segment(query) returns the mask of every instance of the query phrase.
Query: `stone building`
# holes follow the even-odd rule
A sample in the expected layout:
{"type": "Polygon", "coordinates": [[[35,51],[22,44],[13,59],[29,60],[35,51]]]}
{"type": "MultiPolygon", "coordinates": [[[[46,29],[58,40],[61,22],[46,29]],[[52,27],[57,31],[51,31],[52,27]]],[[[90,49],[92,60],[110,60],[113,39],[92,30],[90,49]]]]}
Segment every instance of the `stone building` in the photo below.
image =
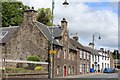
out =
{"type": "MultiPolygon", "coordinates": [[[[0,45],[1,43],[3,48],[2,51],[3,55],[4,53],[3,57],[7,60],[27,60],[27,57],[31,56],[29,55],[38,56],[42,62],[49,62],[49,53],[48,55],[49,51],[50,43],[52,39],[51,34],[48,27],[45,25],[37,21],[36,21],[35,17],[36,19],[36,11],[33,9],[28,9],[30,10],[25,10],[24,13],[24,19],[23,23],[19,26],[11,27],[5,27],[0,29],[1,33],[0,38],[0,45]]],[[[8,67],[17,67],[18,63],[6,63],[5,66],[8,67]]],[[[54,45],[62,46],[57,42],[57,41],[54,41],[54,45]]],[[[48,65],[44,66],[44,68],[45,68],[47,72],[48,70],[48,65]]]]}
{"type": "Polygon", "coordinates": [[[112,52],[111,51],[107,51],[109,52],[110,64],[110,68],[115,68],[114,64],[114,60],[112,54],[112,52]]]}
{"type": "MultiPolygon", "coordinates": [[[[63,46],[55,46],[54,49],[55,50],[57,51],[57,54],[53,55],[53,61],[54,59],[53,64],[53,69],[54,67],[53,72],[54,75],[52,76],[63,76],[74,75],[78,74],[77,71],[78,70],[77,67],[78,69],[77,64],[77,56],[78,58],[77,54],[78,55],[76,50],[70,42],[69,37],[69,35],[67,29],[67,22],[65,18],[63,18],[63,20],[61,22],[61,26],[54,27],[53,30],[53,35],[55,40],[63,46]]],[[[51,29],[50,27],[50,31],[52,31],[51,29]]]]}
{"type": "Polygon", "coordinates": [[[89,47],[84,46],[80,43],[78,41],[79,37],[78,39],[77,32],[73,37],[73,39],[70,39],[71,44],[76,48],[78,54],[77,61],[78,66],[77,64],[78,69],[78,73],[81,74],[90,73],[89,68],[90,70],[90,62],[91,64],[90,60],[91,58],[90,57],[91,51],[87,48],[89,47]]]}

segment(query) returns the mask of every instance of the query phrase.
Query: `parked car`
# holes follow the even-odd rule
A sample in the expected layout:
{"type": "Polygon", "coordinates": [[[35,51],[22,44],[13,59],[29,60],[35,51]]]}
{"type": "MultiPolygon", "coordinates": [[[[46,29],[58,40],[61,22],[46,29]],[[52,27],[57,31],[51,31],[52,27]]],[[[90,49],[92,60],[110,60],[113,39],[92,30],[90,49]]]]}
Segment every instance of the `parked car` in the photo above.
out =
{"type": "Polygon", "coordinates": [[[118,69],[117,68],[112,68],[113,72],[113,73],[117,73],[118,71],[118,69]]]}
{"type": "Polygon", "coordinates": [[[112,68],[113,72],[114,74],[115,72],[115,68],[112,68]]]}
{"type": "Polygon", "coordinates": [[[112,68],[105,68],[103,71],[103,73],[112,73],[113,72],[112,68]]]}

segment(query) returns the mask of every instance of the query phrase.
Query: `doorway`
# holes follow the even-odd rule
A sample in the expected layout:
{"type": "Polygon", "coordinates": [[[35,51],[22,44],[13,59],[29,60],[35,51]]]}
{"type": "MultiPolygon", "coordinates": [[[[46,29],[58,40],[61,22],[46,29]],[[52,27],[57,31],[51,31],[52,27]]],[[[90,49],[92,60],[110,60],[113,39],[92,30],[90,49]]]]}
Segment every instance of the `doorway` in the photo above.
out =
{"type": "Polygon", "coordinates": [[[64,76],[66,76],[66,66],[64,66],[64,76]]]}

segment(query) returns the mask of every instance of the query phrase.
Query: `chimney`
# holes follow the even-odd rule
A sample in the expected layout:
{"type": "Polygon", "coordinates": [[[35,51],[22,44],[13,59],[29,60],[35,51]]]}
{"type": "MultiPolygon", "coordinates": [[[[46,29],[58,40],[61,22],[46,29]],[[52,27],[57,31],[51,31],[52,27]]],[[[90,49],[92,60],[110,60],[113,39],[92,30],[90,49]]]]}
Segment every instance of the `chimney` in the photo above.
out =
{"type": "Polygon", "coordinates": [[[100,52],[101,50],[103,53],[104,49],[105,48],[100,48],[100,52]]]}
{"type": "Polygon", "coordinates": [[[91,42],[87,45],[91,48],[94,48],[94,44],[91,42]]]}
{"type": "Polygon", "coordinates": [[[110,52],[110,50],[107,50],[108,55],[110,52]]]}
{"type": "Polygon", "coordinates": [[[30,7],[28,7],[28,9],[24,11],[24,20],[27,21],[25,20],[30,21],[35,21],[36,19],[36,10],[35,12],[34,7],[31,7],[31,10],[30,7]]]}
{"type": "Polygon", "coordinates": [[[73,36],[73,40],[76,41],[78,41],[79,38],[77,33],[76,32],[73,36]]]}
{"type": "Polygon", "coordinates": [[[67,23],[68,23],[64,17],[63,20],[61,22],[61,30],[67,30],[67,23]]]}

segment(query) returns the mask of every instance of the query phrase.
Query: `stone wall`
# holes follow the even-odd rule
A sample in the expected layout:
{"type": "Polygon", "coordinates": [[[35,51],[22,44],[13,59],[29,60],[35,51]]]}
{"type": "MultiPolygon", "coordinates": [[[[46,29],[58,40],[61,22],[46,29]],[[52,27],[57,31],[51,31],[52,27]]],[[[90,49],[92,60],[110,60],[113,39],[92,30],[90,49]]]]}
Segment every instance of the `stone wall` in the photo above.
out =
{"type": "MultiPolygon", "coordinates": [[[[28,20],[29,21],[25,20],[27,21],[24,20],[23,24],[19,27],[15,33],[8,42],[4,45],[5,51],[5,56],[4,54],[5,59],[23,60],[27,60],[27,57],[31,55],[34,55],[40,57],[40,61],[44,61],[42,62],[48,61],[48,41],[41,32],[36,25],[34,25],[32,21],[28,20]]],[[[11,66],[16,66],[16,65],[14,62],[12,65],[12,63],[9,65],[6,64],[6,67],[11,66]]]]}

